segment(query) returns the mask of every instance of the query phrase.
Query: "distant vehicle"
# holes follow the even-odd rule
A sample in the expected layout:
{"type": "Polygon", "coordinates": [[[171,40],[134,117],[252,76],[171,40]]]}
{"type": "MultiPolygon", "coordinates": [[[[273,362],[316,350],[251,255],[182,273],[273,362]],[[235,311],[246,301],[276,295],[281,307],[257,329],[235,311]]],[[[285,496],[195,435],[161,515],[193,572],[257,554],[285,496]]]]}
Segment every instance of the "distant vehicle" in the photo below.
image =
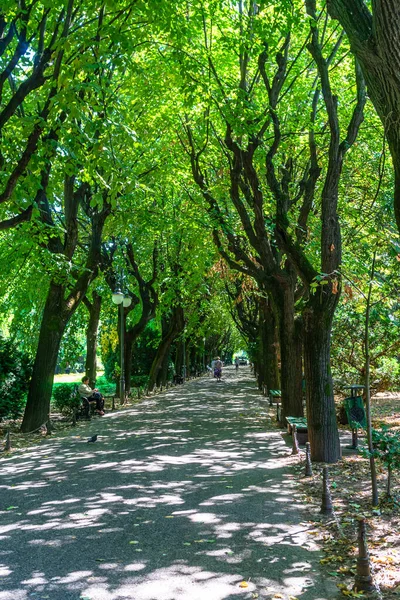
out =
{"type": "Polygon", "coordinates": [[[245,366],[248,365],[248,361],[247,358],[243,357],[239,357],[239,365],[245,366]]]}

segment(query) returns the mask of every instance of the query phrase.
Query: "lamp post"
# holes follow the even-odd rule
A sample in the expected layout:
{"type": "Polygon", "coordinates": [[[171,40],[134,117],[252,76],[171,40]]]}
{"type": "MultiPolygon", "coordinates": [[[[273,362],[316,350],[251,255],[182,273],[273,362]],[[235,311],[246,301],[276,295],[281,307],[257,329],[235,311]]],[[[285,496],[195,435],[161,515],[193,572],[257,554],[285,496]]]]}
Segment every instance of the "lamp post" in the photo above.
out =
{"type": "Polygon", "coordinates": [[[130,306],[132,300],[129,296],[125,296],[120,290],[116,290],[112,295],[112,299],[113,303],[119,306],[120,326],[120,394],[120,402],[122,405],[125,401],[125,391],[124,358],[124,335],[125,329],[124,308],[130,306]]]}

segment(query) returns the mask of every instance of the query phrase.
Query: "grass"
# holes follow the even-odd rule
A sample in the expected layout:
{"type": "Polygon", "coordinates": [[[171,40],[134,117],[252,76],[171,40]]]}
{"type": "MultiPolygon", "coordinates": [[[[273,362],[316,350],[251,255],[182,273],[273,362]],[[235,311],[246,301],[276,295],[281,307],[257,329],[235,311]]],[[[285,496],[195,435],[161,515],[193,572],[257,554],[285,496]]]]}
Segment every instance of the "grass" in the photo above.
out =
{"type": "MultiPolygon", "coordinates": [[[[55,375],[54,379],[53,390],[57,388],[61,384],[70,383],[74,383],[78,385],[81,383],[83,375],[82,373],[71,373],[69,374],[61,374],[55,375]]],[[[109,396],[115,394],[115,384],[108,382],[104,375],[104,372],[98,372],[98,374],[96,382],[96,386],[99,390],[104,396],[109,396]]]]}

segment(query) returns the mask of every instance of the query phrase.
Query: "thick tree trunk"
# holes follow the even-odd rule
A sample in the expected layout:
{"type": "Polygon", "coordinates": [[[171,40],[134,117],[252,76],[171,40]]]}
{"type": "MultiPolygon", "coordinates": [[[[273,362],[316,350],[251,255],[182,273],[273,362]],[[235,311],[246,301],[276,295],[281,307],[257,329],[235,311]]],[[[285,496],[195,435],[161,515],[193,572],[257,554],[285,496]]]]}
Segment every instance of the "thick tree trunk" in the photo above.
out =
{"type": "Polygon", "coordinates": [[[164,360],[161,369],[160,369],[158,378],[157,383],[158,386],[165,386],[167,381],[170,352],[169,352],[165,355],[164,360]]]}
{"type": "Polygon", "coordinates": [[[38,345],[28,395],[27,403],[21,428],[22,432],[27,433],[35,430],[47,421],[49,417],[51,396],[55,370],[60,346],[67,322],[60,309],[64,299],[64,288],[51,283],[44,309],[40,331],[38,345]]]}
{"type": "Polygon", "coordinates": [[[93,299],[92,303],[85,303],[89,311],[89,321],[86,333],[86,352],[85,373],[88,378],[89,376],[89,384],[92,388],[95,387],[97,372],[97,352],[98,330],[101,308],[101,304],[102,300],[101,296],[94,291],[92,295],[93,299]]]}
{"type": "Polygon", "coordinates": [[[160,343],[149,374],[149,382],[148,386],[149,390],[153,390],[157,380],[159,372],[162,368],[165,358],[169,351],[172,343],[176,338],[184,329],[184,315],[182,307],[178,306],[174,307],[170,322],[169,327],[162,339],[160,343]]]}
{"type": "Polygon", "coordinates": [[[302,389],[302,356],[299,350],[298,338],[295,325],[295,310],[294,305],[295,277],[287,279],[274,289],[273,302],[274,311],[277,316],[279,328],[280,355],[281,361],[281,385],[282,401],[281,424],[285,425],[285,417],[290,416],[303,416],[302,389]]]}
{"type": "Polygon", "coordinates": [[[352,51],[360,63],[368,87],[368,95],[376,110],[382,122],[386,134],[391,155],[395,174],[394,207],[397,226],[400,232],[400,74],[400,3],[396,0],[388,0],[371,3],[372,14],[366,2],[358,0],[328,0],[327,6],[332,18],[338,19],[348,35],[352,51]]]}
{"type": "Polygon", "coordinates": [[[279,369],[278,362],[276,320],[270,302],[265,298],[260,298],[260,305],[259,330],[259,361],[260,367],[258,375],[258,379],[260,390],[265,384],[268,390],[273,389],[280,389],[279,369]]]}
{"type": "MultiPolygon", "coordinates": [[[[340,457],[340,443],[338,433],[330,362],[331,330],[334,307],[329,312],[325,309],[316,306],[319,302],[318,298],[314,296],[314,303],[310,302],[303,314],[304,320],[304,360],[306,383],[306,393],[308,432],[311,449],[312,460],[330,463],[336,462],[340,457]]],[[[315,293],[319,295],[319,290],[315,293]]]]}

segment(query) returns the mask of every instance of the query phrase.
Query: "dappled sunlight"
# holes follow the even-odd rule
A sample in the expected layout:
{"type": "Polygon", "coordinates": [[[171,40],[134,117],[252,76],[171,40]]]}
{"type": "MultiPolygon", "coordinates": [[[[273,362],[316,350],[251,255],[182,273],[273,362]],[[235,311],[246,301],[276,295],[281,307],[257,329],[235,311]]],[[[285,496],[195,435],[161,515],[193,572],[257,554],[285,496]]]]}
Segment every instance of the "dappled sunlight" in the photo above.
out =
{"type": "Polygon", "coordinates": [[[256,590],[261,600],[261,592],[270,589],[307,600],[315,600],[306,592],[316,577],[308,579],[319,558],[319,550],[303,522],[306,507],[296,504],[296,492],[289,468],[292,459],[279,431],[264,431],[264,418],[259,418],[259,398],[250,378],[230,379],[228,370],[223,386],[208,378],[197,380],[141,403],[139,407],[82,424],[62,437],[43,441],[40,448],[27,448],[0,461],[1,492],[0,517],[0,575],[3,583],[0,600],[30,600],[32,593],[60,600],[85,596],[93,600],[205,600],[230,600],[256,590]],[[99,435],[96,444],[86,445],[86,439],[95,433],[99,435]],[[246,589],[238,587],[243,578],[250,583],[246,589]]]}

